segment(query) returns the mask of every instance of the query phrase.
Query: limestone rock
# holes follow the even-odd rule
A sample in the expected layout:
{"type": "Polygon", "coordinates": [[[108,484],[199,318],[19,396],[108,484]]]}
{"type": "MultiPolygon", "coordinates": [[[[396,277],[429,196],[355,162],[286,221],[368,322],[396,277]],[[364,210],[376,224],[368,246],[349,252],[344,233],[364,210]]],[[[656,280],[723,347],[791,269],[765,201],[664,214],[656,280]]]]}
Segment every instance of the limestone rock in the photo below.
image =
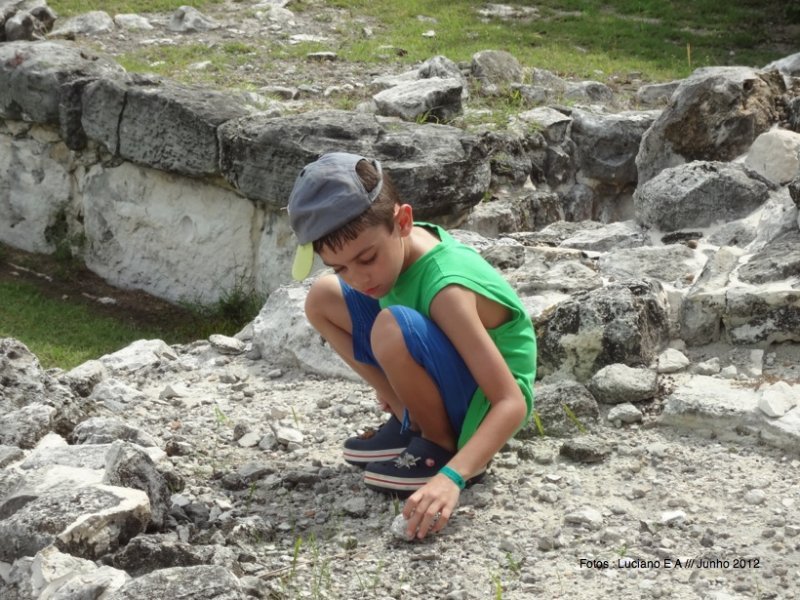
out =
{"type": "Polygon", "coordinates": [[[26,504],[0,522],[0,534],[5,541],[0,550],[0,560],[11,561],[23,556],[30,556],[53,543],[62,551],[76,556],[94,560],[124,544],[142,530],[150,517],[149,504],[145,492],[99,484],[81,487],[66,493],[42,495],[26,504]]]}
{"type": "Polygon", "coordinates": [[[117,440],[128,441],[143,447],[154,447],[160,445],[156,439],[141,428],[130,425],[118,418],[110,417],[92,417],[80,423],[73,431],[72,436],[73,442],[77,444],[109,444],[117,440]]]}
{"type": "Polygon", "coordinates": [[[135,31],[144,30],[152,30],[154,27],[147,18],[137,14],[116,14],[113,19],[116,26],[122,29],[135,31]]]}
{"type": "Polygon", "coordinates": [[[665,247],[653,246],[615,249],[607,252],[599,260],[600,271],[603,276],[616,279],[626,279],[638,276],[644,276],[681,287],[693,281],[697,275],[701,272],[706,260],[704,255],[682,245],[673,244],[665,247]]]}
{"type": "Polygon", "coordinates": [[[472,76],[482,83],[484,93],[495,91],[501,86],[522,81],[523,77],[522,67],[516,58],[508,52],[496,50],[487,50],[474,53],[471,63],[471,70],[472,76]]]}
{"type": "Polygon", "coordinates": [[[685,354],[674,348],[669,348],[663,352],[658,356],[657,369],[657,373],[673,373],[684,369],[689,366],[690,361],[685,354]]]}
{"type": "Polygon", "coordinates": [[[115,30],[115,22],[107,12],[98,10],[99,11],[92,11],[75,16],[58,23],[57,27],[51,32],[50,37],[60,37],[71,38],[78,35],[90,35],[101,33],[105,33],[115,30]]]}
{"type": "Polygon", "coordinates": [[[209,338],[209,342],[215,350],[223,354],[232,355],[240,354],[244,352],[246,348],[246,344],[238,339],[232,337],[219,334],[212,334],[209,338]]]}
{"type": "Polygon", "coordinates": [[[231,570],[241,570],[237,565],[238,553],[232,548],[215,545],[188,544],[171,538],[166,534],[143,534],[134,538],[123,548],[113,555],[113,566],[137,577],[165,568],[186,567],[202,565],[220,565],[231,570]]]}
{"type": "Polygon", "coordinates": [[[755,253],[737,272],[738,278],[750,284],[759,284],[777,282],[800,275],[800,231],[788,231],[765,245],[762,249],[755,253]]]}
{"type": "Polygon", "coordinates": [[[800,389],[785,382],[781,381],[761,388],[758,404],[758,408],[769,417],[778,418],[783,416],[800,403],[800,389]]]}
{"type": "Polygon", "coordinates": [[[783,129],[775,129],[763,133],[757,137],[748,151],[745,163],[748,167],[774,183],[779,185],[786,184],[800,175],[800,133],[783,129]]]}
{"type": "MultiPolygon", "coordinates": [[[[85,254],[86,265],[96,273],[127,287],[133,287],[176,302],[189,300],[203,304],[213,304],[225,294],[238,290],[244,293],[253,293],[252,282],[255,259],[250,235],[253,221],[257,218],[253,204],[230,190],[202,184],[196,179],[181,178],[126,162],[115,168],[106,169],[97,164],[84,178],[84,226],[87,237],[94,240],[85,254]]],[[[287,263],[280,263],[284,268],[288,280],[287,263]]]]}
{"type": "Polygon", "coordinates": [[[548,383],[541,382],[536,385],[535,394],[535,410],[538,420],[533,419],[515,436],[520,439],[534,439],[540,435],[562,437],[573,435],[582,429],[590,429],[596,424],[599,414],[599,410],[596,400],[588,390],[580,383],[568,380],[562,380],[548,383]],[[539,423],[544,431],[538,430],[539,423]]]}
{"type": "Polygon", "coordinates": [[[213,30],[220,27],[219,23],[215,20],[206,16],[196,9],[190,6],[180,6],[172,15],[168,24],[168,30],[181,33],[192,33],[213,30]]]}
{"type": "Polygon", "coordinates": [[[59,104],[61,100],[61,85],[77,78],[102,78],[124,73],[123,68],[108,58],[95,54],[71,43],[46,41],[42,42],[29,42],[19,41],[0,44],[0,118],[45,123],[59,123],[59,104]]]}
{"type": "Polygon", "coordinates": [[[620,424],[627,424],[641,422],[643,418],[643,414],[636,406],[631,403],[625,402],[614,406],[610,409],[607,415],[607,420],[610,422],[620,424]]]}
{"type": "Polygon", "coordinates": [[[778,104],[785,88],[782,76],[776,73],[761,73],[746,67],[714,67],[699,69],[681,83],[672,96],[668,105],[645,134],[636,161],[640,186],[654,177],[664,169],[692,161],[729,161],[746,151],[757,137],[779,119],[778,104]]]}
{"type": "Polygon", "coordinates": [[[297,175],[304,166],[326,151],[348,151],[379,159],[394,181],[402,198],[414,198],[415,215],[423,219],[444,215],[455,219],[480,201],[488,188],[490,177],[489,165],[484,160],[484,151],[476,138],[453,127],[438,125],[421,125],[383,120],[376,116],[342,111],[324,111],[282,118],[249,117],[225,124],[219,130],[222,153],[222,170],[225,178],[250,198],[263,201],[273,208],[284,208],[297,175]]]}
{"type": "MultiPolygon", "coordinates": [[[[56,250],[56,244],[64,242],[52,232],[64,225],[64,214],[69,201],[69,175],[64,166],[51,157],[52,146],[32,139],[15,140],[7,136],[0,136],[0,173],[9,174],[0,190],[0,238],[6,243],[29,252],[50,253],[56,250]],[[34,179],[21,174],[31,169],[42,175],[34,179]],[[27,201],[32,197],[42,198],[37,202],[27,201]]],[[[0,88],[0,112],[4,91],[0,88]]],[[[0,81],[2,81],[2,63],[0,63],[0,81]]],[[[0,61],[4,46],[0,45],[0,61]]]]}
{"type": "Polygon", "coordinates": [[[606,252],[619,249],[640,247],[646,244],[647,238],[642,229],[633,220],[610,223],[599,228],[592,228],[581,231],[561,241],[558,246],[600,252],[606,252]]]}
{"type": "Polygon", "coordinates": [[[661,285],[652,281],[614,283],[588,292],[579,292],[547,314],[537,326],[539,349],[539,368],[542,374],[561,372],[571,373],[580,381],[586,381],[601,367],[615,363],[636,364],[646,363],[653,359],[668,335],[668,324],[666,302],[661,285]]]}
{"type": "Polygon", "coordinates": [[[66,372],[64,378],[67,383],[74,392],[82,397],[86,397],[90,395],[97,384],[101,381],[107,378],[108,374],[104,364],[97,360],[90,360],[66,372]]]}
{"type": "Polygon", "coordinates": [[[581,110],[573,110],[572,115],[572,123],[570,134],[576,148],[576,162],[578,170],[583,176],[614,186],[635,185],[638,177],[635,160],[643,135],[655,120],[656,114],[652,112],[623,112],[615,114],[596,114],[581,110]]]}
{"type": "Polygon", "coordinates": [[[305,315],[303,307],[307,291],[307,284],[296,284],[291,286],[282,287],[272,293],[257,317],[253,321],[254,338],[253,343],[260,351],[262,356],[270,356],[275,363],[290,368],[301,368],[306,371],[331,376],[354,378],[355,374],[333,351],[310,325],[305,315]]]}
{"type": "Polygon", "coordinates": [[[217,129],[222,123],[245,116],[248,112],[242,102],[228,93],[179,84],[168,80],[133,75],[125,78],[105,78],[88,85],[83,95],[82,125],[88,136],[103,143],[110,152],[142,165],[192,176],[218,175],[220,168],[219,147],[217,143],[217,129]]]}
{"type": "Polygon", "coordinates": [[[124,348],[113,353],[102,356],[99,360],[112,372],[127,374],[160,364],[166,360],[174,360],[175,356],[172,349],[162,340],[158,339],[151,340],[137,340],[124,348]]]}
{"type": "Polygon", "coordinates": [[[236,576],[224,567],[215,565],[201,565],[185,567],[174,567],[157,570],[132,580],[107,598],[110,600],[140,600],[144,598],[173,598],[182,596],[196,600],[246,600],[251,597],[243,591],[241,583],[236,576]]]}
{"type": "Polygon", "coordinates": [[[420,119],[431,122],[448,121],[462,112],[461,104],[463,85],[459,79],[428,78],[422,79],[392,87],[377,94],[373,98],[378,110],[378,114],[385,116],[395,116],[408,121],[414,121],[420,119]]]}
{"type": "Polygon", "coordinates": [[[613,364],[602,368],[593,376],[588,384],[589,389],[593,395],[599,402],[609,404],[617,404],[627,402],[634,402],[652,399],[656,394],[658,390],[657,376],[656,372],[645,368],[633,368],[623,364],[613,364]]]}
{"type": "Polygon", "coordinates": [[[167,480],[158,470],[152,459],[143,451],[132,444],[121,441],[117,441],[112,444],[105,457],[105,471],[104,482],[110,485],[124,487],[142,491],[146,493],[150,503],[150,519],[148,529],[160,530],[164,527],[171,504],[170,498],[171,494],[167,480]]]}
{"type": "Polygon", "coordinates": [[[769,187],[764,181],[754,178],[743,166],[733,163],[696,161],[687,164],[665,169],[639,186],[634,194],[634,202],[637,220],[642,224],[655,227],[663,231],[672,231],[692,227],[706,227],[717,221],[730,221],[747,215],[763,204],[768,199],[769,187]]]}

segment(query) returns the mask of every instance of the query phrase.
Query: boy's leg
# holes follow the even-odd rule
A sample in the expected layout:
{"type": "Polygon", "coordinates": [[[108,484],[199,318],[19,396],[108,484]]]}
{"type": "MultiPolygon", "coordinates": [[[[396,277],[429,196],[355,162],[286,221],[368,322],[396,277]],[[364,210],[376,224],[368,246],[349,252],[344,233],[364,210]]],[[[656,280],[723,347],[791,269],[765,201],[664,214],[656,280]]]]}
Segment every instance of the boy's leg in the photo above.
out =
{"type": "Polygon", "coordinates": [[[313,283],[306,299],[305,310],[307,317],[312,325],[348,365],[375,389],[380,402],[402,421],[403,415],[403,407],[388,380],[380,368],[357,360],[354,355],[353,324],[339,279],[334,275],[325,275],[313,283]]]}
{"type": "Polygon", "coordinates": [[[444,333],[435,323],[418,312],[403,306],[393,306],[379,313],[372,328],[371,343],[374,355],[399,401],[408,411],[411,419],[421,432],[423,437],[450,452],[455,452],[462,423],[473,394],[477,388],[477,384],[460,356],[444,333]]]}
{"type": "MultiPolygon", "coordinates": [[[[366,465],[364,481],[367,486],[378,491],[405,496],[424,486],[452,457],[456,451],[457,441],[468,407],[477,388],[477,384],[462,358],[445,334],[433,321],[412,309],[400,306],[393,306],[377,315],[372,330],[372,351],[399,399],[408,409],[410,418],[421,430],[422,435],[411,440],[403,453],[392,461],[374,462],[366,465]]],[[[476,474],[468,483],[474,482],[481,474],[476,474]]]]}

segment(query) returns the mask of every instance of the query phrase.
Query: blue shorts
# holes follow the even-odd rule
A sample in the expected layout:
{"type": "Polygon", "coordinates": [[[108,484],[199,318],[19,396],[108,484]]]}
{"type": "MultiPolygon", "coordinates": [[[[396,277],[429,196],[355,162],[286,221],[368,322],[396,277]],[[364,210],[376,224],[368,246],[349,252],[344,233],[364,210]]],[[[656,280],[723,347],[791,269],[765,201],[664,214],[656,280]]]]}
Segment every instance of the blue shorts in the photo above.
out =
{"type": "MultiPolygon", "coordinates": [[[[443,331],[431,320],[417,311],[407,307],[397,305],[388,307],[401,329],[407,349],[415,361],[423,367],[436,384],[443,400],[451,425],[456,436],[460,434],[465,416],[471,400],[478,387],[474,378],[460,355],[443,331]]],[[[375,319],[381,310],[378,301],[355,290],[340,279],[341,288],[351,318],[354,358],[358,361],[380,368],[371,349],[371,332],[375,319]]]]}

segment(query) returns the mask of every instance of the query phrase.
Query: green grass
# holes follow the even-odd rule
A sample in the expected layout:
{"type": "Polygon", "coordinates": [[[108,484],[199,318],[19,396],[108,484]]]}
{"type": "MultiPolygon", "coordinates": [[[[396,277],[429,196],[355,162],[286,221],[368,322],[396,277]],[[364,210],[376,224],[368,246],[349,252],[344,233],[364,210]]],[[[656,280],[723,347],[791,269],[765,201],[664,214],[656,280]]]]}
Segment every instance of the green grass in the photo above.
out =
{"type": "Polygon", "coordinates": [[[23,342],[39,359],[44,368],[57,367],[68,369],[126,346],[136,339],[162,339],[168,343],[185,343],[206,337],[212,333],[234,333],[254,315],[237,313],[235,320],[224,314],[209,311],[204,314],[193,314],[187,311],[185,318],[174,321],[167,327],[144,327],[110,317],[98,316],[89,306],[54,299],[42,294],[36,286],[23,282],[0,282],[0,337],[13,337],[23,342]]]}
{"type": "Polygon", "coordinates": [[[60,17],[67,17],[85,13],[91,11],[104,11],[113,16],[117,14],[171,12],[184,5],[190,5],[201,11],[208,6],[217,2],[213,0],[194,0],[190,2],[183,0],[51,0],[47,3],[56,13],[60,17]]]}
{"type": "MultiPolygon", "coordinates": [[[[129,71],[148,71],[186,81],[200,81],[232,88],[239,83],[226,74],[226,67],[250,62],[268,65],[272,60],[302,58],[310,51],[335,50],[342,60],[369,65],[392,61],[414,65],[440,53],[455,61],[468,61],[475,52],[487,49],[507,50],[526,66],[544,68],[565,76],[603,80],[615,74],[639,73],[647,82],[683,78],[700,66],[737,64],[759,67],[785,54],[771,48],[776,22],[800,22],[800,2],[796,0],[744,0],[736,3],[713,0],[543,0],[535,3],[510,0],[506,4],[537,7],[539,15],[529,20],[484,19],[476,12],[486,4],[475,0],[381,0],[331,0],[311,3],[307,0],[294,0],[288,7],[298,14],[317,7],[338,8],[355,20],[368,19],[374,35],[367,39],[359,26],[343,25],[339,32],[344,41],[337,46],[332,42],[289,45],[279,35],[260,40],[258,49],[238,41],[209,47],[202,45],[147,47],[118,59],[129,71]],[[213,65],[201,73],[187,72],[187,65],[207,60],[213,65]],[[433,38],[422,37],[423,32],[432,29],[437,33],[433,38]],[[403,50],[399,53],[387,50],[387,46],[403,50]]],[[[113,15],[122,12],[170,12],[186,3],[182,0],[52,0],[50,4],[61,16],[102,9],[113,15]]],[[[201,10],[219,2],[215,0],[202,0],[192,5],[201,10]]],[[[248,16],[251,5],[243,2],[239,17],[248,16]]],[[[268,79],[268,71],[255,70],[268,79]]]]}
{"type": "MultiPolygon", "coordinates": [[[[775,0],[723,3],[716,0],[616,0],[604,2],[593,0],[541,0],[534,5],[539,8],[539,18],[528,21],[492,19],[484,22],[475,11],[484,4],[470,0],[444,0],[435,3],[419,0],[377,3],[371,0],[332,0],[329,4],[351,11],[353,18],[363,14],[383,23],[373,39],[354,39],[340,50],[345,59],[374,61],[380,46],[386,44],[402,47],[407,53],[403,60],[415,62],[440,53],[454,60],[469,60],[473,53],[489,48],[510,51],[524,64],[580,77],[598,77],[598,70],[606,75],[638,71],[653,79],[668,79],[687,76],[697,66],[735,64],[761,66],[777,57],[774,52],[759,47],[770,39],[774,18],[785,10],[785,2],[775,0]],[[423,38],[422,33],[431,28],[437,33],[434,38],[423,38]],[[692,65],[687,61],[687,45],[691,45],[692,65]],[[434,18],[435,22],[417,19],[418,15],[434,18]]],[[[529,6],[533,3],[508,1],[510,5],[529,6]]]]}

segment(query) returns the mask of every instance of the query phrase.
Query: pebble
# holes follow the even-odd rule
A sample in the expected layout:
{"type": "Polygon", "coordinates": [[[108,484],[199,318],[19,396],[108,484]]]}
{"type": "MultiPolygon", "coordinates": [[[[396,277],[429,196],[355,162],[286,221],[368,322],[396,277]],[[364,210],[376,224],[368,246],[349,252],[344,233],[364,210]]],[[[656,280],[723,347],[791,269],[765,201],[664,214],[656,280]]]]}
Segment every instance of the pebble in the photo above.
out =
{"type": "Polygon", "coordinates": [[[216,351],[222,354],[233,355],[237,355],[245,352],[247,345],[243,342],[235,338],[218,334],[212,334],[208,339],[209,342],[216,351]]]}
{"type": "Polygon", "coordinates": [[[565,440],[560,449],[560,454],[572,460],[580,463],[591,464],[602,462],[611,452],[610,448],[604,444],[593,440],[581,439],[575,439],[565,440]]]}
{"type": "Polygon", "coordinates": [[[664,524],[669,526],[682,524],[686,519],[686,513],[681,510],[676,510],[672,511],[666,511],[661,514],[661,522],[664,524]]]}
{"type": "Polygon", "coordinates": [[[415,538],[408,536],[407,527],[408,529],[408,522],[402,514],[398,514],[393,520],[390,526],[390,533],[396,538],[405,541],[411,541],[415,538]]]}
{"type": "Polygon", "coordinates": [[[302,444],[305,436],[299,431],[295,429],[287,427],[277,427],[275,431],[275,435],[278,442],[282,444],[302,444]]]}
{"type": "Polygon", "coordinates": [[[248,448],[258,446],[263,436],[261,432],[253,431],[244,434],[239,438],[237,442],[240,447],[244,448],[248,448]]]}
{"type": "Polygon", "coordinates": [[[754,488],[747,491],[744,496],[744,499],[747,504],[754,505],[759,505],[764,503],[767,499],[767,495],[765,491],[761,489],[754,488]]]}
{"type": "Polygon", "coordinates": [[[622,423],[627,424],[641,422],[643,417],[642,413],[636,406],[631,403],[622,403],[610,409],[607,417],[608,421],[613,423],[617,426],[621,426],[622,423]]]}
{"type": "Polygon", "coordinates": [[[569,524],[586,526],[591,529],[598,530],[602,527],[604,520],[602,514],[599,510],[591,507],[584,507],[568,513],[564,516],[564,521],[569,524]]]}

